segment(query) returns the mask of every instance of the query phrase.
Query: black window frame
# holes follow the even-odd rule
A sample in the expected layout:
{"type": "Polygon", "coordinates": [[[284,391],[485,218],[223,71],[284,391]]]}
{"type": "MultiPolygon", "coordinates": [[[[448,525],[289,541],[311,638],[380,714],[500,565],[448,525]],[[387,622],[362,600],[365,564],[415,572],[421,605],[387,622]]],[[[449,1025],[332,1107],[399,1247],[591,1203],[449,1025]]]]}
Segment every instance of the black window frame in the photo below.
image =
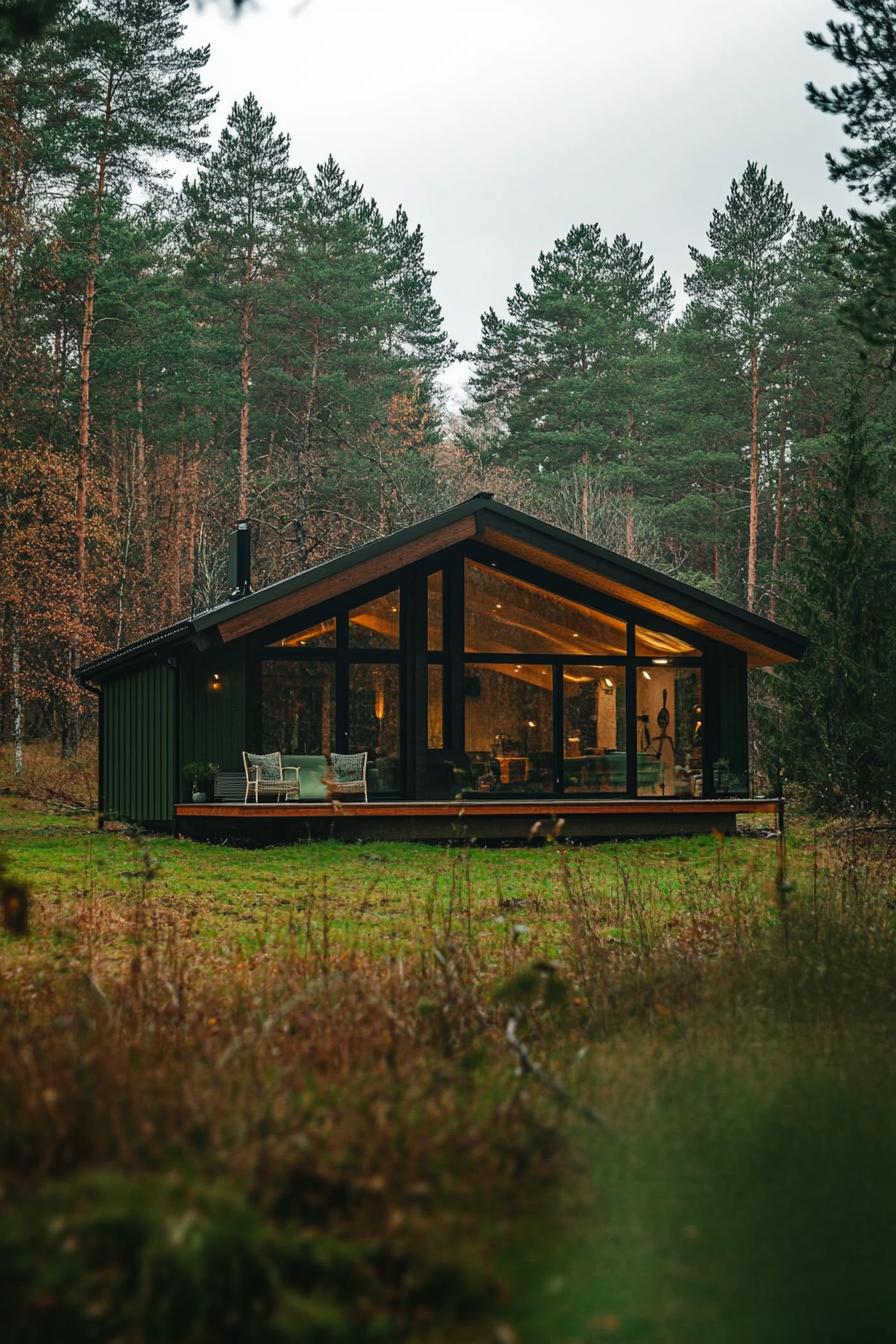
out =
{"type": "MultiPolygon", "coordinates": [[[[703,698],[711,705],[718,699],[715,641],[656,613],[638,607],[475,540],[467,540],[332,597],[256,632],[249,637],[248,700],[248,738],[258,750],[261,714],[261,663],[265,660],[333,661],[336,665],[336,742],[340,751],[348,750],[349,670],[352,663],[393,663],[399,665],[401,769],[399,791],[376,795],[384,800],[446,795],[426,792],[434,769],[462,766],[465,756],[464,669],[466,662],[549,665],[553,676],[554,797],[581,799],[637,799],[637,669],[657,664],[699,667],[703,673],[703,698]],[[467,558],[626,623],[626,654],[572,653],[495,653],[467,651],[464,636],[464,565],[467,558]],[[626,712],[626,783],[624,791],[567,792],[564,783],[563,743],[564,699],[562,668],[575,665],[625,667],[626,712]],[[395,590],[400,593],[399,647],[391,649],[352,648],[349,644],[349,610],[395,590]],[[687,639],[699,652],[695,655],[635,655],[635,626],[687,639]],[[442,666],[443,748],[428,747],[428,665],[442,666]],[[336,619],[336,644],[332,647],[270,647],[271,643],[331,617],[336,619]],[[428,576],[442,571],[443,649],[428,650],[428,576]]],[[[707,710],[703,752],[703,796],[713,796],[710,743],[715,743],[715,726],[707,710]]],[[[501,790],[500,797],[507,800],[549,796],[501,790]]],[[[462,790],[462,797],[482,797],[469,790],[462,790]]]]}

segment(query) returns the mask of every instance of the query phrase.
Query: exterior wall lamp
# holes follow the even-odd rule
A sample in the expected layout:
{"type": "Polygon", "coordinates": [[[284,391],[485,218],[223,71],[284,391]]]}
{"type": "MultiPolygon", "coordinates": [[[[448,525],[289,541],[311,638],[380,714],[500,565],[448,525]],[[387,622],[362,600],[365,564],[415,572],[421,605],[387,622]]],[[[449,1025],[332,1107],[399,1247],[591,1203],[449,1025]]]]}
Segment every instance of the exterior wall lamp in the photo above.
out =
{"type": "Polygon", "coordinates": [[[211,680],[209,684],[209,689],[213,692],[219,692],[222,690],[223,684],[219,673],[215,672],[212,676],[211,680]]]}

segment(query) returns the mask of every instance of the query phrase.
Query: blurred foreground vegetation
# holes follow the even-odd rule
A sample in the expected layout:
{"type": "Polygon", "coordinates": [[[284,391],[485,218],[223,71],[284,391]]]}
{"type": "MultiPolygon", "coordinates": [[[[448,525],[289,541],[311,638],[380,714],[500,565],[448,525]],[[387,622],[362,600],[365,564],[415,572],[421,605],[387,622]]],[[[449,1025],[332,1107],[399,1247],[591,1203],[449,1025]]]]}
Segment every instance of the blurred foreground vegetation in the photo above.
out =
{"type": "Polygon", "coordinates": [[[396,845],[316,845],[250,852],[90,831],[88,822],[6,798],[0,808],[11,879],[31,878],[28,936],[0,935],[0,1285],[8,1338],[17,1341],[497,1341],[813,1341],[886,1337],[896,1304],[886,1257],[896,1176],[893,1055],[896,881],[889,833],[865,823],[796,827],[783,876],[774,840],[764,836],[474,852],[396,845]]]}

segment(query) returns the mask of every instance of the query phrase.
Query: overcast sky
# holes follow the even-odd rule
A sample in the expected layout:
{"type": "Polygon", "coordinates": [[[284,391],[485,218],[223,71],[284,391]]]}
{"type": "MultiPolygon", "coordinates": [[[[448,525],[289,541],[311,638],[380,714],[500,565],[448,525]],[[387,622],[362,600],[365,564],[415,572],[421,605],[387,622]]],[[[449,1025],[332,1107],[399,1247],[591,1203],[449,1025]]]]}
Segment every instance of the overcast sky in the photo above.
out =
{"type": "Polygon", "coordinates": [[[192,4],[188,39],[212,46],[207,78],[220,95],[216,132],[234,101],[253,91],[291,138],[295,160],[309,170],[330,153],[390,214],[400,202],[423,229],[427,256],[450,334],[466,349],[476,344],[481,313],[491,305],[500,311],[515,282],[525,281],[539,253],[576,223],[597,221],[610,236],[620,231],[644,243],[680,293],[690,243],[702,244],[711,209],[723,204],[730,180],[754,157],[784,183],[797,208],[816,213],[824,202],[845,213],[849,193],[828,183],[824,155],[843,141],[838,124],[810,107],[803,96],[806,79],[830,85],[837,69],[827,56],[808,49],[803,35],[836,13],[830,0],[447,0],[259,0],[232,19],[227,0],[192,4]]]}

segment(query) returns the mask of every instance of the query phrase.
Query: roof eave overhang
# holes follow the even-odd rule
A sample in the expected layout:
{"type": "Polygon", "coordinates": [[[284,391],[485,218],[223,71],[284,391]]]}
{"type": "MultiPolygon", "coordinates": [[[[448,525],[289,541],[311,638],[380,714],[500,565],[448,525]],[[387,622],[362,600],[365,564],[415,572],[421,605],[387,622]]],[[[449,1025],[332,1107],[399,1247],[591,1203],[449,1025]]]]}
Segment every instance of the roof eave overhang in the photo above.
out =
{"type": "Polygon", "coordinates": [[[654,612],[708,638],[742,649],[753,667],[798,662],[807,648],[807,640],[796,632],[601,547],[533,519],[495,501],[481,511],[477,534],[485,544],[532,561],[630,603],[654,612]]]}
{"type": "Polygon", "coordinates": [[[150,636],[79,666],[74,673],[75,679],[83,686],[100,683],[105,679],[130,667],[167,654],[176,648],[189,643],[196,643],[192,621],[185,621],[167,631],[150,636]]]}
{"type": "Polygon", "coordinates": [[[713,640],[742,650],[753,667],[797,662],[806,650],[806,639],[795,632],[752,613],[480,494],[437,516],[370,543],[244,597],[229,601],[155,636],[81,667],[77,679],[97,680],[176,644],[229,642],[293,616],[461,542],[474,539],[591,588],[597,594],[603,592],[713,640]]]}

